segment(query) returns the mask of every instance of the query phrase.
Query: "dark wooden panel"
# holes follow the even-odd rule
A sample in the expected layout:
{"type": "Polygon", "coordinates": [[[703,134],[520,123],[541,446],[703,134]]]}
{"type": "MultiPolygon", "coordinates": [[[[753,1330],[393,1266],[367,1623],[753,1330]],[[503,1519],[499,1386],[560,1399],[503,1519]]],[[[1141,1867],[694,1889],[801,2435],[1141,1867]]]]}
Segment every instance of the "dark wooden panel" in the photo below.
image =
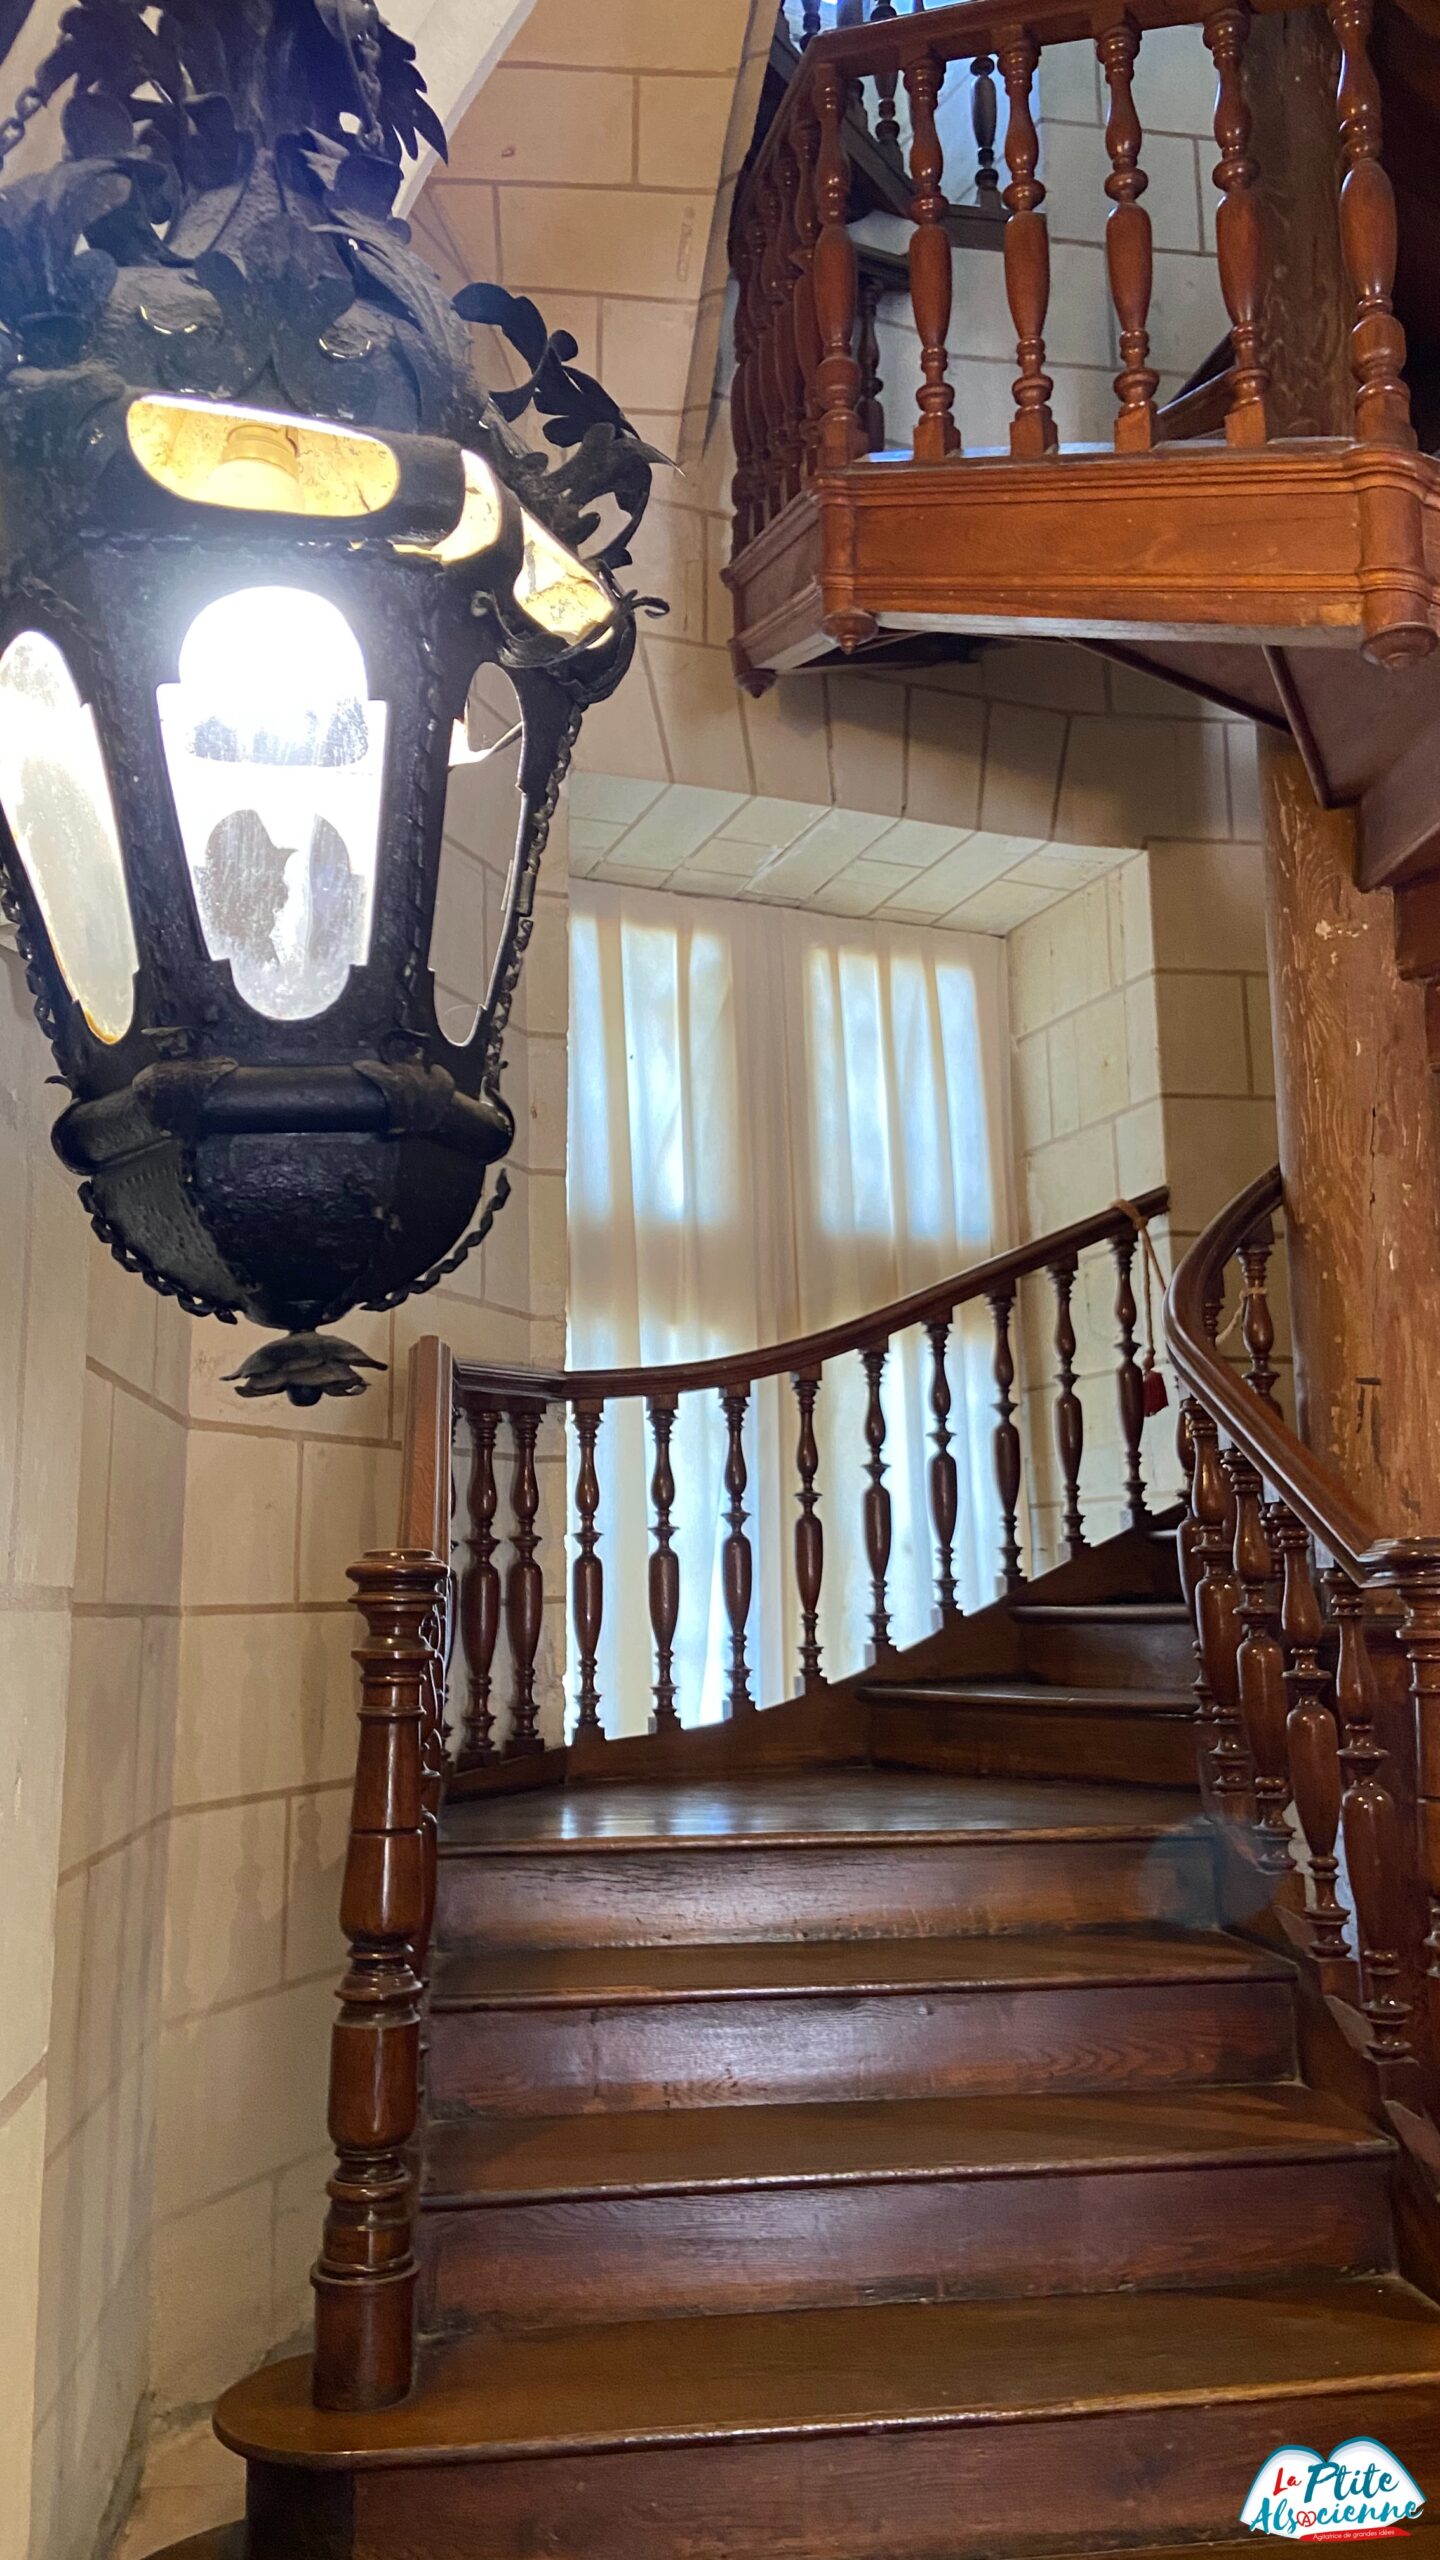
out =
{"type": "Polygon", "coordinates": [[[1129,1716],[1119,1713],[1016,1710],[957,1700],[941,1705],[912,1704],[875,1708],[871,1746],[879,1760],[966,1774],[1056,1776],[1076,1773],[1143,1786],[1172,1787],[1183,1783],[1197,1766],[1193,1716],[1129,1716]]]}
{"type": "Polygon", "coordinates": [[[1282,2076],[1293,2063],[1293,2014],[1286,1982],[1240,1981],[1000,1992],[927,1990],[876,1996],[788,1998],[783,2002],[707,2000],[615,2008],[438,2013],[432,2024],[431,2089],[435,2105],[527,2114],[637,2106],[694,2105],[870,2096],[1240,2081],[1282,2076]]]}
{"type": "Polygon", "coordinates": [[[1116,2286],[1175,2285],[1385,2268],[1392,2262],[1384,2162],[1331,2161],[1316,2165],[1243,2165],[1016,2175],[967,2181],[960,2175],[864,2184],[826,2183],[706,2194],[606,2197],[432,2214],[426,2220],[424,2300],[433,2326],[495,2318],[524,2325],[961,2297],[1094,2293],[1116,2286]]]}
{"type": "Polygon", "coordinates": [[[1027,1670],[1038,1679],[1067,1684],[1179,1690],[1193,1677],[1192,1635],[1188,1615],[1179,1605],[1148,1603],[1129,1608],[1119,1604],[1077,1608],[1023,1607],[1017,1612],[1027,1670]]]}
{"type": "Polygon", "coordinates": [[[763,1850],[568,1858],[561,1869],[537,1859],[448,1860],[441,1866],[441,1935],[449,1946],[571,1947],[828,1936],[941,1935],[1017,1928],[1107,1926],[1153,1919],[1202,1924],[1214,1913],[1213,1872],[1208,1840],[1151,1838],[1039,1843],[1021,1853],[997,1844],[809,1850],[802,1856],[763,1850]]]}
{"type": "Polygon", "coordinates": [[[355,2560],[531,2560],[537,2549],[585,2554],[585,2560],[811,2560],[822,2550],[828,2560],[1010,2560],[1068,2525],[1065,2558],[1116,2548],[1145,2531],[1209,2540],[1232,2529],[1263,2452],[1280,2443],[1379,2435],[1423,2481],[1440,2469],[1440,2395],[1412,2388],[1259,2397],[1231,2414],[1202,2406],[1095,2417],[1081,2427],[1060,2422],[699,2448],[682,2454],[630,2450],[608,2458],[601,2485],[584,2458],[488,2465],[482,2477],[456,2470],[371,2475],[358,2481],[355,2560]]]}
{"type": "Polygon", "coordinates": [[[571,1853],[696,1843],[736,1853],[755,1840],[800,1849],[837,1837],[849,1843],[963,1842],[978,1835],[1028,1842],[1039,1839],[1130,1836],[1184,1824],[1195,1812],[1193,1797],[1140,1805],[1121,1788],[1084,1784],[978,1786],[869,1769],[833,1768],[768,1777],[684,1781],[545,1793],[515,1801],[453,1805],[446,1813],[442,1856],[458,1850],[490,1854],[559,1850],[571,1853]]]}

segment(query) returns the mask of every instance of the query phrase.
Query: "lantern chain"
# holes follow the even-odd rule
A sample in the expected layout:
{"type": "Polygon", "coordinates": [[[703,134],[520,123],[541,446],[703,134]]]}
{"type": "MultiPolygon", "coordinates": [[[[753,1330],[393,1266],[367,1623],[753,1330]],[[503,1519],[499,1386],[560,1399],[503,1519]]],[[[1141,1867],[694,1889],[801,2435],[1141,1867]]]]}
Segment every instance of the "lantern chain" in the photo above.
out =
{"type": "Polygon", "coordinates": [[[487,1036],[486,1081],[493,1086],[503,1071],[503,1050],[514,1001],[534,928],[533,904],[529,903],[551,832],[562,788],[569,772],[582,723],[583,707],[576,705],[567,721],[545,794],[537,805],[511,911],[511,939],[501,959],[487,1036]]]}
{"type": "Polygon", "coordinates": [[[4,167],[24,139],[30,125],[48,103],[45,94],[38,87],[28,86],[18,96],[13,110],[0,124],[0,170],[4,167]]]}
{"type": "Polygon", "coordinates": [[[142,1254],[126,1244],[99,1206],[93,1186],[87,1182],[79,1187],[80,1204],[90,1218],[94,1232],[123,1270],[142,1279],[160,1296],[174,1299],[185,1313],[196,1318],[210,1317],[232,1326],[239,1322],[235,1311],[189,1292],[156,1270],[142,1254]]]}
{"type": "Polygon", "coordinates": [[[502,1172],[497,1181],[495,1191],[476,1228],[467,1235],[449,1256],[420,1278],[379,1299],[363,1302],[363,1312],[390,1313],[412,1297],[427,1294],[460,1269],[469,1256],[485,1242],[498,1216],[511,1198],[511,1186],[508,1174],[502,1172]]]}

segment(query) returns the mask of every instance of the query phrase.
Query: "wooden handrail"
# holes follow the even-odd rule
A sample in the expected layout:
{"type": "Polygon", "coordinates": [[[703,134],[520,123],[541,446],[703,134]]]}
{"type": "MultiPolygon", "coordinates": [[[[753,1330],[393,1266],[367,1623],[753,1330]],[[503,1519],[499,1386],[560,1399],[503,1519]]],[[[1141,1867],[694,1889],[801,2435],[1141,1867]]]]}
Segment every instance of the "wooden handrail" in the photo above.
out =
{"type": "MultiPolygon", "coordinates": [[[[462,1411],[487,1402],[507,1405],[528,1400],[545,1405],[611,1402],[634,1398],[660,1399],[708,1389],[732,1393],[769,1377],[811,1375],[834,1358],[880,1348],[899,1333],[949,1317],[962,1305],[987,1299],[1085,1250],[1134,1231],[1128,1209],[1117,1202],[1103,1212],[984,1261],[873,1313],[767,1348],[665,1366],[566,1371],[456,1364],[455,1396],[462,1411]]],[[[1169,1191],[1157,1187],[1133,1204],[1147,1221],[1165,1212],[1169,1191]]]]}
{"type": "Polygon", "coordinates": [[[1179,1532],[1179,1574],[1194,1626],[1201,1763],[1214,1807],[1281,1897],[1323,1992],[1348,2012],[1347,2034],[1366,2056],[1376,2101],[1399,2102],[1401,2130],[1431,2113],[1422,2148],[1435,2156],[1434,2095],[1440,2058],[1426,1983],[1440,1972],[1440,1538],[1391,1540],[1285,1423],[1273,1398],[1275,1332],[1265,1285],[1283,1179],[1274,1169],[1247,1186],[1212,1222],[1178,1266],[1164,1304],[1167,1350],[1186,1392],[1180,1418],[1189,1512],[1179,1532]],[[1240,1264],[1246,1377],[1238,1377],[1218,1348],[1230,1262],[1240,1264]],[[1403,1712],[1380,1659],[1399,1646],[1409,1692],[1403,1712]]]}
{"type": "Polygon", "coordinates": [[[1223,1276],[1228,1265],[1259,1226],[1283,1205],[1283,1182],[1278,1166],[1260,1177],[1232,1200],[1180,1260],[1165,1299],[1164,1326],[1167,1349],[1176,1372],[1323,1548],[1358,1582],[1370,1573],[1369,1553],[1383,1542],[1382,1528],[1353,1500],[1344,1485],[1252,1389],[1211,1343],[1205,1326],[1205,1307],[1223,1296],[1223,1276]]]}
{"type": "MultiPolygon", "coordinates": [[[[956,5],[825,32],[811,39],[800,56],[795,78],[743,180],[735,205],[738,216],[796,123],[815,112],[816,97],[827,72],[837,72],[845,79],[903,79],[906,68],[927,57],[946,65],[993,53],[1018,24],[1013,0],[956,0],[956,5]]],[[[1094,0],[1030,0],[1020,23],[1039,48],[1077,41],[1093,41],[1110,14],[1094,0]]],[[[1126,15],[1139,33],[1199,23],[1211,12],[1214,0],[1127,0],[1126,15]]],[[[1324,0],[1251,0],[1255,15],[1284,14],[1295,8],[1322,5],[1324,0]]]]}
{"type": "MultiPolygon", "coordinates": [[[[1314,0],[1036,0],[1018,15],[1011,0],[959,0],[955,6],[885,13],[815,38],[738,185],[729,239],[737,292],[733,394],[736,641],[745,682],[815,653],[819,634],[849,653],[872,646],[891,615],[959,613],[909,510],[951,526],[950,510],[1015,505],[1022,614],[1040,614],[1029,542],[1044,540],[1063,491],[1034,472],[1062,452],[1063,413],[1046,348],[1052,286],[1048,176],[1042,164],[1037,87],[1047,50],[1081,43],[1097,52],[1106,90],[1104,262],[1118,359],[1109,463],[1087,442],[1085,474],[1115,470],[1114,492],[1148,510],[1158,491],[1119,476],[1136,458],[1193,438],[1221,441],[1253,496],[1256,470],[1282,478],[1294,455],[1273,437],[1261,183],[1284,188],[1288,172],[1259,168],[1246,63],[1254,17],[1322,5],[1314,0]],[[1151,327],[1156,261],[1136,80],[1147,30],[1198,28],[1215,67],[1215,266],[1229,324],[1229,360],[1162,412],[1151,327]],[[958,185],[937,113],[948,68],[959,65],[992,100],[996,75],[1009,103],[995,210],[1016,364],[1006,442],[1015,473],[996,472],[994,450],[970,451],[965,347],[953,347],[953,263],[946,226],[958,185]],[[880,101],[877,129],[896,163],[908,130],[907,281],[919,368],[907,364],[914,388],[882,400],[873,286],[861,281],[849,134],[866,81],[880,101]]],[[[1399,223],[1384,160],[1380,87],[1368,48],[1372,0],[1325,0],[1340,56],[1335,105],[1343,170],[1336,213],[1352,306],[1349,351],[1354,393],[1348,444],[1413,461],[1404,331],[1394,309],[1399,223]]],[[[1357,601],[1367,651],[1384,664],[1423,649],[1414,597],[1424,585],[1419,510],[1411,504],[1405,535],[1361,532],[1358,552],[1397,564],[1357,601]]],[[[1207,623],[1190,575],[1144,619],[1207,623]]],[[[989,579],[983,608],[998,629],[1013,617],[1016,593],[989,579]]],[[[1086,628],[1071,564],[1061,617],[1086,628]]],[[[1234,578],[1218,579],[1216,622],[1230,623],[1234,578]]],[[[1145,556],[1146,538],[1126,511],[1124,540],[1145,556]]],[[[1355,471],[1356,504],[1368,516],[1370,479],[1355,471]]],[[[1090,492],[1070,483],[1064,502],[1083,508],[1090,492]]],[[[1358,462],[1337,437],[1332,461],[1358,462]]]]}

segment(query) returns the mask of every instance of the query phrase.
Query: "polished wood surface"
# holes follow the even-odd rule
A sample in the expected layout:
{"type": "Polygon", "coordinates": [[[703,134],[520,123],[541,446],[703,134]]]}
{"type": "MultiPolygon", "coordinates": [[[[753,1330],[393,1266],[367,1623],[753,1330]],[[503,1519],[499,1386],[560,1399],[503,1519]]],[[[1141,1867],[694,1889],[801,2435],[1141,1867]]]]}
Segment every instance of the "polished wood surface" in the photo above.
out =
{"type": "Polygon", "coordinates": [[[1168,1803],[1113,1787],[995,1783],[979,1788],[932,1774],[903,1778],[883,1771],[839,1769],[764,1779],[591,1790],[451,1805],[446,1817],[443,1853],[515,1855],[529,1849],[598,1851],[694,1842],[734,1853],[753,1840],[788,1849],[840,1834],[852,1843],[960,1842],[985,1833],[1017,1841],[1159,1839],[1194,1820],[1197,1807],[1180,1791],[1168,1803]]]}
{"type": "Polygon", "coordinates": [[[1103,1987],[1286,1978],[1276,1959],[1224,1935],[1147,1936],[1118,1930],[1066,1939],[1007,1935],[959,1941],[931,1937],[593,1949],[485,1951],[441,1958],[436,1972],[434,2010],[477,2008],[595,2007],[809,1997],[903,1994],[915,1990],[1007,1993],[1014,1988],[1103,1987]]]}
{"type": "Polygon", "coordinates": [[[1258,2402],[1280,2394],[1313,2398],[1321,2425],[1325,2401],[1362,2388],[1376,2395],[1378,2416],[1386,2391],[1440,2390],[1440,2309],[1392,2278],[1298,2284],[1271,2295],[1245,2290],[1186,2293],[1181,2319],[1165,2294],[1076,2298],[1059,2321],[1051,2303],[883,2305],[864,2310],[611,2327],[600,2355],[589,2328],[529,2339],[464,2341],[435,2354],[423,2394],[406,2409],[376,2413],[361,2425],[312,2406],[305,2360],[270,2366],[222,2400],[216,2429],[233,2451],[262,2451],[266,2460],[367,2468],[403,2456],[410,2466],[651,2443],[701,2443],[727,2436],[797,2434],[998,2421],[1258,2402]]]}
{"type": "Polygon", "coordinates": [[[1390,2147],[1361,2123],[1299,2091],[1172,2092],[695,2110],[514,2124],[495,2119],[436,2129],[423,2235],[431,2325],[446,2329],[491,2320],[532,2327],[692,2313],[794,2310],[865,2302],[1054,2295],[1390,2268],[1394,2253],[1387,2198],[1390,2147]]]}
{"type": "Polygon", "coordinates": [[[690,2192],[804,2184],[819,2179],[886,2182],[921,2178],[995,2179],[1064,2170],[1096,2173],[1163,2162],[1171,2167],[1391,2157],[1392,2145],[1341,2105],[1301,2086],[1071,2095],[1059,2106],[1044,2098],[1001,2097],[958,2100],[732,2109],[539,2119],[464,2119],[437,2127],[429,2148],[426,2195],[436,2209],[479,2209],[489,2201],[538,2201],[679,2189],[690,2192]]]}
{"type": "Polygon", "coordinates": [[[368,1633],[356,1657],[362,1672],[359,1751],[340,1917],[351,1951],[332,2040],[329,2127],[336,2154],[320,2256],[315,2272],[316,2332],[314,2387],[320,2406],[372,2410],[404,2399],[412,2386],[415,2339],[414,2177],[409,2152],[419,2118],[422,1980],[414,1968],[431,1909],[425,1799],[426,1725],[433,1708],[430,1676],[447,1572],[434,1554],[423,1552],[368,1556],[351,1570],[368,1633]]]}

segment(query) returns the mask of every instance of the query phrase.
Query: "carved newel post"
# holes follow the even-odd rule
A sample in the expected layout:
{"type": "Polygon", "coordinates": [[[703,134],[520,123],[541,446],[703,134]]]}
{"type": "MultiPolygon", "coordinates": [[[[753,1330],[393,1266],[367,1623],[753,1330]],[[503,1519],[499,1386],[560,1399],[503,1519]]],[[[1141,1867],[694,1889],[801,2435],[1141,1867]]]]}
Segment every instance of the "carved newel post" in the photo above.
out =
{"type": "Polygon", "coordinates": [[[444,1595],[447,1571],[435,1556],[420,1552],[369,1555],[350,1571],[368,1633],[355,1658],[361,1671],[360,1742],[340,1921],[352,1948],[333,2037],[329,2128],[337,2156],[320,2258],[315,2270],[316,2330],[313,2392],[317,2407],[354,2411],[382,2408],[403,2399],[412,2387],[415,2337],[414,2174],[408,2151],[418,2123],[422,1984],[414,1960],[426,1923],[433,1842],[424,1819],[424,1760],[432,1629],[444,1595]]]}

